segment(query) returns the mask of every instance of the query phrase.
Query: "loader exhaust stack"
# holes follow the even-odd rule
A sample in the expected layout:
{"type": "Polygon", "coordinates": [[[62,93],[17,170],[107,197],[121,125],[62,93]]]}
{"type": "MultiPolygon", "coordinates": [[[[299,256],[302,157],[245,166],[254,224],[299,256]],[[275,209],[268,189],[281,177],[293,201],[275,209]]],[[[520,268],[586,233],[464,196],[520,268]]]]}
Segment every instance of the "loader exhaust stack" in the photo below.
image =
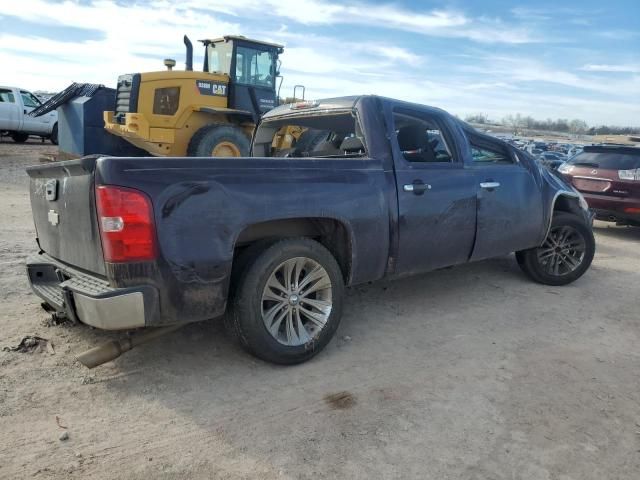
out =
{"type": "Polygon", "coordinates": [[[193,47],[192,43],[189,38],[185,34],[183,39],[186,47],[186,51],[185,70],[188,71],[192,71],[193,69],[193,47]]]}

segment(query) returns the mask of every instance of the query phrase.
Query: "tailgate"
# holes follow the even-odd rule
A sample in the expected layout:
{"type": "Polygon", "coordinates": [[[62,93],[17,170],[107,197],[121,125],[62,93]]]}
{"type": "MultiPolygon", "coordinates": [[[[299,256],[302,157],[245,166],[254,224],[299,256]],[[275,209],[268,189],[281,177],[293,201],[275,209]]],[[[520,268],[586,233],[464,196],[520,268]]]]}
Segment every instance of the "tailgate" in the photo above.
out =
{"type": "Polygon", "coordinates": [[[105,268],[95,210],[94,175],[96,157],[88,157],[80,159],[28,167],[27,172],[30,178],[30,196],[32,212],[40,248],[52,257],[70,265],[105,276],[105,268]]]}

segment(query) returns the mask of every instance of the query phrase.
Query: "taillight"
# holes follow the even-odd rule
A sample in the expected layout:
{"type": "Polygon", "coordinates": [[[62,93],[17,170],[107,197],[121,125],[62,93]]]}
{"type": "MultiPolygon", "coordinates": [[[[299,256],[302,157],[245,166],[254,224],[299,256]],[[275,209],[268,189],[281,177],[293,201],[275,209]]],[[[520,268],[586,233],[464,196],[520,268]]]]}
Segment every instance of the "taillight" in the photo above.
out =
{"type": "Polygon", "coordinates": [[[636,168],[638,169],[624,170],[618,170],[618,175],[621,180],[633,180],[637,181],[640,180],[640,168],[636,168]]]}
{"type": "Polygon", "coordinates": [[[104,258],[106,262],[125,262],[154,260],[157,256],[157,247],[152,205],[149,198],[143,193],[133,189],[116,186],[96,186],[96,204],[104,258]]]}

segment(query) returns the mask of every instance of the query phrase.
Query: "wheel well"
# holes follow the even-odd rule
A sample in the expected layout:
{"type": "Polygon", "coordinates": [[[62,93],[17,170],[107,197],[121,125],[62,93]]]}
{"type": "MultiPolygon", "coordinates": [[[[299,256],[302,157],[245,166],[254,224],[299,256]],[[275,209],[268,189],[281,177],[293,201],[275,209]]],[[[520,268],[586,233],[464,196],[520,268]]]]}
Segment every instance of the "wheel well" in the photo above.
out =
{"type": "MultiPolygon", "coordinates": [[[[234,260],[248,246],[265,240],[292,237],[307,237],[316,240],[328,249],[336,259],[341,269],[345,283],[349,283],[351,272],[352,246],[349,232],[345,224],[337,220],[328,218],[294,218],[268,221],[251,225],[245,228],[238,236],[234,249],[234,260]]],[[[269,244],[265,241],[265,246],[269,244]]]]}
{"type": "Polygon", "coordinates": [[[560,211],[580,215],[581,211],[578,199],[574,197],[566,195],[559,195],[556,200],[553,207],[553,212],[560,211]]]}

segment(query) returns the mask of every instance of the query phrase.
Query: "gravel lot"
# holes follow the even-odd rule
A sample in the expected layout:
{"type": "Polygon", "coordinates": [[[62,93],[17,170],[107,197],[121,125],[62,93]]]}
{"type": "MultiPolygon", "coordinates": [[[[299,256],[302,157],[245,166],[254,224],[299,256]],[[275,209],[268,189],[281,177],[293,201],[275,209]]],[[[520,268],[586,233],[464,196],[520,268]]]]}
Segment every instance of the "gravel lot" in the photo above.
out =
{"type": "Polygon", "coordinates": [[[24,273],[24,259],[36,250],[24,166],[38,162],[39,155],[56,151],[49,143],[17,145],[0,142],[0,300],[0,347],[16,345],[25,334],[45,337],[53,343],[56,354],[0,352],[0,478],[191,479],[281,478],[394,479],[638,479],[640,470],[640,230],[596,223],[597,253],[591,270],[574,285],[556,288],[530,283],[520,272],[511,256],[397,281],[353,288],[348,295],[345,314],[336,339],[310,363],[294,367],[278,367],[255,360],[233,346],[218,321],[195,324],[90,372],[75,361],[73,355],[116,335],[80,326],[49,326],[37,298],[30,293],[24,273]],[[63,431],[69,433],[66,441],[58,440],[63,431]]]}

